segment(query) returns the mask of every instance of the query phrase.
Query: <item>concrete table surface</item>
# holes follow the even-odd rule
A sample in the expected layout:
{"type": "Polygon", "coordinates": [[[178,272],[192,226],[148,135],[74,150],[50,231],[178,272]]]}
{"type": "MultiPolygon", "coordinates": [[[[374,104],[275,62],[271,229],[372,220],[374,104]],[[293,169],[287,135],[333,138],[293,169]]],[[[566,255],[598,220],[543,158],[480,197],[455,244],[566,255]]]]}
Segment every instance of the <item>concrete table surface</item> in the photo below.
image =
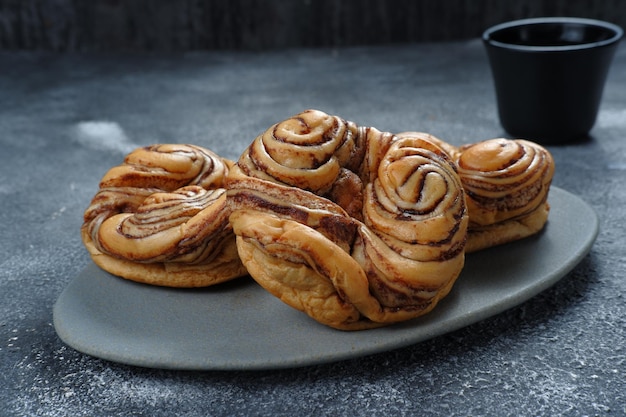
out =
{"type": "Polygon", "coordinates": [[[391,131],[422,130],[457,145],[505,135],[498,123],[491,77],[482,45],[478,39],[461,42],[335,49],[294,49],[262,53],[244,52],[212,52],[160,55],[87,54],[61,55],[38,52],[4,52],[0,54],[0,405],[1,416],[92,416],[383,415],[622,415],[626,413],[626,99],[626,44],[619,49],[610,73],[599,118],[589,140],[577,144],[548,147],[556,161],[555,185],[579,196],[599,213],[601,232],[589,255],[556,285],[519,306],[461,330],[406,348],[331,364],[284,370],[249,372],[187,372],[136,368],[86,356],[63,344],[52,326],[52,307],[64,288],[90,261],[78,235],[83,212],[96,190],[101,176],[135,147],[161,142],[194,142],[235,160],[252,139],[270,125],[308,108],[317,108],[364,125],[391,131]]]}

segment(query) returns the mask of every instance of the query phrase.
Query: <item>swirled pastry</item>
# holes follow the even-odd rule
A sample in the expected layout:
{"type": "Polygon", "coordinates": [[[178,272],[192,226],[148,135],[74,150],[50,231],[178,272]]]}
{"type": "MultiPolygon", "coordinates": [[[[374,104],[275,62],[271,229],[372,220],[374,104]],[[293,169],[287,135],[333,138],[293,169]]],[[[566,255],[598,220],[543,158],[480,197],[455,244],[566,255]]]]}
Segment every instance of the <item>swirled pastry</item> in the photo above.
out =
{"type": "Polygon", "coordinates": [[[160,144],[138,149],[126,156],[123,164],[112,168],[102,178],[99,190],[84,213],[84,222],[81,229],[82,239],[94,262],[104,270],[130,280],[156,285],[176,287],[195,287],[211,285],[247,274],[237,255],[235,238],[228,220],[231,211],[223,181],[233,163],[201,147],[190,145],[160,144]]]}
{"type": "Polygon", "coordinates": [[[460,147],[457,161],[460,175],[467,197],[468,208],[470,215],[470,234],[467,251],[474,251],[527,237],[542,230],[547,221],[549,210],[548,195],[554,172],[554,162],[548,150],[533,142],[498,138],[460,147]]]}
{"type": "Polygon", "coordinates": [[[436,144],[446,151],[458,166],[458,171],[466,196],[470,219],[468,241],[465,251],[468,253],[528,237],[542,230],[547,221],[549,210],[548,195],[554,172],[554,162],[549,152],[541,146],[531,141],[499,138],[456,147],[428,134],[420,132],[402,132],[397,135],[403,137],[418,137],[436,144]]]}
{"type": "Polygon", "coordinates": [[[230,220],[237,239],[238,253],[251,276],[263,287],[289,305],[304,312],[319,322],[338,329],[353,330],[377,327],[417,317],[429,311],[448,293],[463,267],[468,220],[463,189],[453,163],[440,147],[419,138],[404,139],[370,128],[357,127],[354,123],[317,111],[309,110],[275,125],[258,137],[243,154],[226,179],[228,194],[234,208],[230,220]]]}
{"type": "Polygon", "coordinates": [[[549,209],[547,197],[555,166],[548,150],[525,140],[495,139],[458,147],[421,132],[386,133],[310,109],[272,126],[256,138],[235,163],[199,146],[164,144],[137,149],[125,157],[124,163],[109,170],[101,180],[100,188],[84,215],[81,236],[94,262],[108,272],[137,282],[174,287],[208,286],[248,274],[273,295],[321,323],[337,329],[354,330],[373,328],[408,320],[428,313],[449,293],[464,265],[465,254],[535,234],[545,226],[549,209]]]}
{"type": "Polygon", "coordinates": [[[319,194],[323,194],[331,189],[342,168],[354,171],[359,167],[365,149],[361,140],[362,134],[354,123],[314,110],[308,110],[274,125],[257,137],[242,155],[237,163],[240,169],[248,176],[288,185],[319,194]]]}

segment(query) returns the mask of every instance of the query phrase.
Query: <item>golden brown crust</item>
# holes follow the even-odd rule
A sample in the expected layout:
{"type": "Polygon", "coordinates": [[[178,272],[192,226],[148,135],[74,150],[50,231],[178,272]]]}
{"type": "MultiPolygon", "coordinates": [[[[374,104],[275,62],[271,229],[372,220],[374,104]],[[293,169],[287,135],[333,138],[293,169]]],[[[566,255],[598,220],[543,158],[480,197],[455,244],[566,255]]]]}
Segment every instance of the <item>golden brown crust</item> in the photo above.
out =
{"type": "Polygon", "coordinates": [[[236,255],[234,237],[228,219],[231,211],[223,181],[233,163],[223,159],[208,150],[192,145],[161,144],[138,149],[128,155],[123,164],[110,169],[101,180],[100,189],[85,212],[82,233],[83,242],[98,265],[109,272],[127,279],[157,285],[179,287],[206,286],[245,275],[245,269],[236,255]]]}
{"type": "Polygon", "coordinates": [[[466,249],[466,253],[470,253],[507,243],[523,239],[536,234],[544,228],[548,220],[549,208],[549,203],[544,203],[534,211],[525,216],[508,220],[481,228],[475,228],[469,231],[466,249]]]}
{"type": "Polygon", "coordinates": [[[167,262],[139,263],[109,255],[98,250],[88,234],[83,234],[83,241],[94,263],[104,270],[114,275],[136,282],[159,286],[183,288],[206,287],[227,281],[233,278],[247,275],[247,271],[239,259],[234,235],[230,236],[215,255],[211,262],[194,264],[167,262]]]}
{"type": "Polygon", "coordinates": [[[354,330],[381,326],[365,318],[360,310],[369,311],[381,308],[367,290],[367,279],[363,271],[350,254],[315,230],[300,223],[268,213],[261,213],[249,210],[239,210],[232,215],[239,253],[251,276],[266,290],[290,306],[306,313],[320,323],[339,329],[354,330]]]}
{"type": "Polygon", "coordinates": [[[420,138],[404,139],[370,128],[363,128],[318,111],[308,111],[278,124],[259,136],[238,162],[227,179],[228,195],[234,207],[230,220],[236,235],[239,253],[251,276],[270,292],[288,304],[326,325],[339,329],[352,330],[376,327],[410,319],[429,312],[449,291],[462,269],[468,221],[462,186],[450,157],[437,146],[420,138]],[[328,176],[322,181],[311,181],[320,166],[328,176]],[[342,194],[342,190],[351,192],[350,199],[342,194]],[[345,131],[353,132],[346,139],[345,131]],[[335,126],[321,129],[316,126],[335,126]],[[284,132],[293,132],[293,138],[284,132]]]}

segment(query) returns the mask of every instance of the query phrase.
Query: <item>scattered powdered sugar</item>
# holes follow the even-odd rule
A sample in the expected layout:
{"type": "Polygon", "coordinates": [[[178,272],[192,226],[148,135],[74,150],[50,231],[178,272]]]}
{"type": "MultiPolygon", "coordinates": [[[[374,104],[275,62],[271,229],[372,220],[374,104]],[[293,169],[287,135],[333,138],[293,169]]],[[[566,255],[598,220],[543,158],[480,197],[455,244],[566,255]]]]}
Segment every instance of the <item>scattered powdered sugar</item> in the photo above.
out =
{"type": "Polygon", "coordinates": [[[93,367],[94,363],[90,358],[76,354],[64,345],[50,352],[38,349],[25,355],[14,367],[19,370],[21,387],[10,401],[9,409],[26,416],[54,417],[98,415],[112,415],[116,410],[127,409],[130,415],[144,415],[142,411],[135,413],[131,410],[148,410],[166,402],[176,394],[171,392],[172,388],[158,381],[148,381],[133,377],[129,369],[105,366],[107,365],[93,367]],[[56,378],[50,367],[59,368],[56,378]]]}
{"type": "Polygon", "coordinates": [[[122,128],[118,123],[110,121],[84,121],[76,124],[74,134],[74,139],[80,144],[94,150],[105,151],[111,151],[119,153],[127,154],[139,146],[134,144],[127,136],[122,128]]]}

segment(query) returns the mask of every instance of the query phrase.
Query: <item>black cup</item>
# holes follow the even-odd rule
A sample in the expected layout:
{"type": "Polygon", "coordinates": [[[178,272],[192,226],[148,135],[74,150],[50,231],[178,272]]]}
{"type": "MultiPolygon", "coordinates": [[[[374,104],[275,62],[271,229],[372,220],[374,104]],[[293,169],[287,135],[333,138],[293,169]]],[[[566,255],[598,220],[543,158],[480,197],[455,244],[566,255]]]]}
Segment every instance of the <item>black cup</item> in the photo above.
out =
{"type": "Polygon", "coordinates": [[[595,123],[602,96],[607,75],[617,46],[624,32],[619,26],[598,20],[564,17],[546,17],[513,21],[497,25],[486,30],[483,34],[483,41],[486,48],[494,80],[500,121],[503,127],[509,134],[541,143],[550,144],[571,142],[586,137],[595,123]]]}

